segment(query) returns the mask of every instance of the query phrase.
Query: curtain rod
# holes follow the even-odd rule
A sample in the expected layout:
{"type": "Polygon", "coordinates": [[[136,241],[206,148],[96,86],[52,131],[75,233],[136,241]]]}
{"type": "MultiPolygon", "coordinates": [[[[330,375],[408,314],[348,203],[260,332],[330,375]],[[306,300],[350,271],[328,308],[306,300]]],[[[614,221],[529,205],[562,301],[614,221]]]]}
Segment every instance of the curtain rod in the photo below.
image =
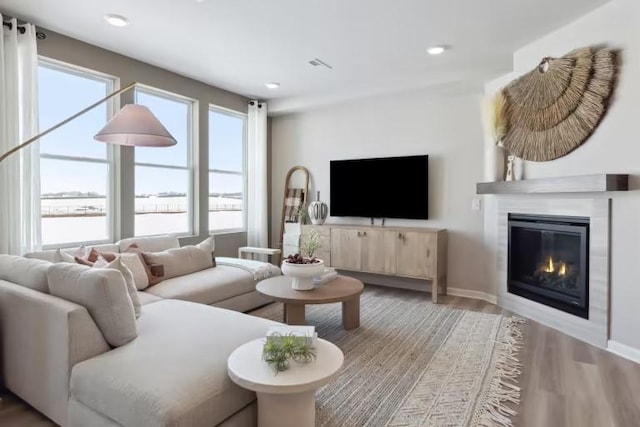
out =
{"type": "MultiPolygon", "coordinates": [[[[36,34],[37,39],[42,40],[46,39],[46,35],[45,33],[41,31],[37,31],[36,34]]],[[[21,34],[25,34],[26,30],[24,26],[18,25],[16,30],[21,34]]],[[[2,25],[8,27],[11,31],[12,27],[12,23],[3,21],[2,25]]]]}

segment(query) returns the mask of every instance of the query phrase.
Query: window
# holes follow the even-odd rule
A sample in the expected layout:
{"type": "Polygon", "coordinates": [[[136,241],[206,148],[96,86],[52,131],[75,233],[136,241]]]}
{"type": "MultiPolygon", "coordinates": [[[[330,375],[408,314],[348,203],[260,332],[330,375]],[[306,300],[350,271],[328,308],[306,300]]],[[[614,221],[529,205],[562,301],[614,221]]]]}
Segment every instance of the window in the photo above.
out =
{"type": "MultiPolygon", "coordinates": [[[[77,242],[113,240],[112,199],[113,168],[111,148],[106,144],[93,140],[93,136],[105,125],[112,115],[114,107],[108,101],[41,139],[40,143],[41,209],[42,242],[44,246],[66,245],[77,242]]],[[[98,73],[42,59],[38,68],[39,102],[39,124],[41,130],[47,129],[112,92],[115,79],[98,73]]]]}
{"type": "Polygon", "coordinates": [[[245,193],[246,181],[245,168],[246,124],[246,115],[211,107],[209,113],[209,225],[210,231],[217,232],[235,230],[243,230],[245,226],[245,193]]]}
{"type": "Polygon", "coordinates": [[[193,137],[193,113],[195,101],[154,89],[136,89],[136,103],[147,106],[178,142],[175,146],[162,148],[140,147],[135,148],[135,235],[140,236],[164,234],[193,234],[193,207],[192,201],[193,175],[191,155],[191,148],[193,137]]]}

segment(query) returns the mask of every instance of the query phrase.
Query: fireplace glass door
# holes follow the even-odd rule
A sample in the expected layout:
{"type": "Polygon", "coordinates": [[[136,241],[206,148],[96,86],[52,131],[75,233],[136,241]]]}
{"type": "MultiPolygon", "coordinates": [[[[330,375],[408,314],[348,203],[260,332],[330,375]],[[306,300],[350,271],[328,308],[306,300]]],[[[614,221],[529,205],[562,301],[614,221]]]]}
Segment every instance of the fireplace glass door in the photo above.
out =
{"type": "Polygon", "coordinates": [[[588,317],[588,218],[518,215],[509,216],[509,249],[508,288],[509,292],[549,305],[582,317],[588,317]]]}

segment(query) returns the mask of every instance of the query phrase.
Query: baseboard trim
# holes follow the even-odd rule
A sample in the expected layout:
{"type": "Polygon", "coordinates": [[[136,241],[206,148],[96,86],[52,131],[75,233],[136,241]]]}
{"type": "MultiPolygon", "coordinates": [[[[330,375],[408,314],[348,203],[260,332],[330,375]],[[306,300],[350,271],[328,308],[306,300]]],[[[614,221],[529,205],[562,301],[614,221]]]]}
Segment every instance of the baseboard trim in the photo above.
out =
{"type": "Polygon", "coordinates": [[[497,305],[497,296],[495,295],[480,291],[457,288],[447,287],[447,294],[453,296],[463,297],[472,299],[483,300],[489,303],[497,305]]]}
{"type": "Polygon", "coordinates": [[[608,351],[624,358],[640,364],[640,350],[620,343],[612,340],[608,340],[607,345],[607,349],[608,351]]]}

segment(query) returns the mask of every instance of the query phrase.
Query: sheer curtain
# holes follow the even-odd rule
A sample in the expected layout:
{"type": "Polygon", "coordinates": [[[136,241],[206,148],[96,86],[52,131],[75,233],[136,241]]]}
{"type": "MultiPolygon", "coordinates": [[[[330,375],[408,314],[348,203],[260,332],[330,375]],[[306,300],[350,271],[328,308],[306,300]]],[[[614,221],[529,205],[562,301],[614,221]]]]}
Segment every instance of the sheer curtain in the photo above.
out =
{"type": "Polygon", "coordinates": [[[268,226],[267,215],[268,211],[267,194],[267,104],[263,102],[250,101],[248,112],[248,143],[247,154],[248,160],[247,164],[248,168],[247,223],[247,241],[249,246],[262,247],[268,247],[268,226]]]}
{"type": "MultiPolygon", "coordinates": [[[[19,25],[25,30],[22,34],[18,29],[18,22],[12,18],[10,28],[0,25],[0,155],[37,133],[38,129],[37,110],[37,63],[36,30],[32,24],[19,25]]],[[[0,163],[0,253],[21,254],[40,248],[40,198],[39,149],[36,142],[0,163]]]]}

